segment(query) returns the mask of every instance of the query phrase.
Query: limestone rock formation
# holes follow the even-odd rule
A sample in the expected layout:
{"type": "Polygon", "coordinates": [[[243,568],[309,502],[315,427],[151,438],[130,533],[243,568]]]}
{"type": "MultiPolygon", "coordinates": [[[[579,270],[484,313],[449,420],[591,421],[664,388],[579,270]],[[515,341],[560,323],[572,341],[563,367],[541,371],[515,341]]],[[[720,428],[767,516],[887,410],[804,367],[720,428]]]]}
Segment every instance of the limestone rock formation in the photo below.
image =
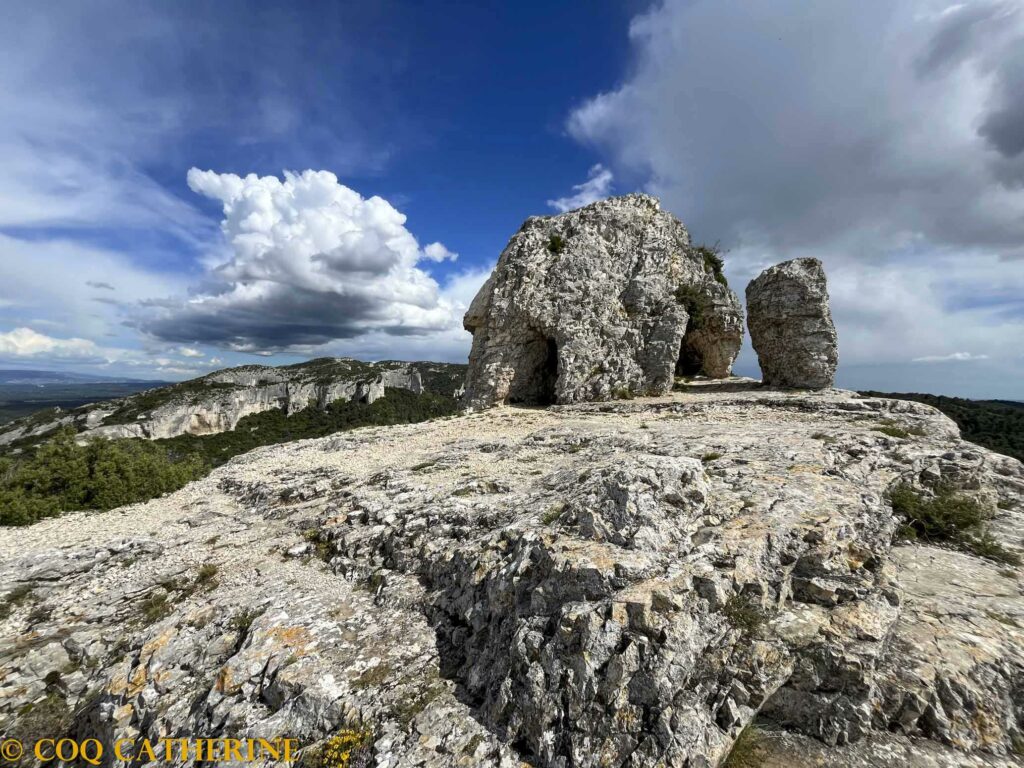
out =
{"type": "Polygon", "coordinates": [[[252,451],[173,495],[109,512],[70,515],[0,532],[0,728],[10,738],[59,729],[111,743],[121,738],[289,736],[311,757],[336,734],[366,734],[358,764],[387,768],[636,768],[720,767],[738,738],[742,754],[731,765],[839,768],[1008,768],[1019,765],[1024,733],[1024,573],[992,555],[1022,553],[1024,465],[961,440],[954,423],[929,406],[838,391],[773,391],[732,381],[692,385],[666,398],[571,405],[556,409],[491,410],[436,422],[368,429],[252,451]],[[991,511],[983,557],[934,542],[892,543],[899,525],[886,494],[899,482],[924,495],[948,486],[991,511]],[[877,430],[896,424],[905,438],[877,430]]]}
{"type": "Polygon", "coordinates": [[[464,376],[464,365],[386,361],[371,363],[345,358],[321,358],[301,364],[275,367],[254,365],[226,369],[195,379],[112,401],[93,404],[44,420],[34,416],[7,423],[0,430],[0,446],[19,440],[40,438],[63,426],[75,426],[84,441],[90,437],[159,439],[183,434],[206,435],[232,430],[246,416],[276,409],[285,411],[289,416],[309,407],[323,408],[338,400],[371,403],[384,396],[386,388],[405,389],[417,394],[429,389],[440,394],[455,395],[464,376]],[[424,377],[430,378],[430,387],[424,384],[424,377]]]}
{"type": "Polygon", "coordinates": [[[726,287],[715,255],[691,245],[686,228],[651,196],[635,194],[601,201],[561,215],[529,218],[505,248],[494,271],[475,298],[464,319],[465,328],[474,335],[464,401],[471,407],[486,407],[507,402],[568,403],[668,392],[676,370],[718,377],[727,376],[742,341],[742,311],[736,295],[726,287]]]}
{"type": "Polygon", "coordinates": [[[748,284],[746,289],[747,319],[752,344],[757,354],[764,384],[771,386],[816,389],[832,387],[838,360],[837,337],[830,313],[825,274],[821,262],[811,257],[784,262],[769,268],[748,284]]]}

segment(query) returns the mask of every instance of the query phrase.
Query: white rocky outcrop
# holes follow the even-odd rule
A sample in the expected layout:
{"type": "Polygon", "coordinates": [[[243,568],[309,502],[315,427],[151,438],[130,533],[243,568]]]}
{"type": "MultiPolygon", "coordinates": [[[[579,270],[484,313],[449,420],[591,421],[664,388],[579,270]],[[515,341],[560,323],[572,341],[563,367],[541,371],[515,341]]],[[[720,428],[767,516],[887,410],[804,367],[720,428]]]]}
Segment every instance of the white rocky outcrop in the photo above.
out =
{"type": "Polygon", "coordinates": [[[757,354],[764,384],[769,386],[818,389],[833,386],[838,360],[837,336],[830,312],[825,273],[820,260],[811,258],[801,258],[778,264],[764,271],[748,285],[746,290],[747,320],[752,344],[757,354]]]}
{"type": "Polygon", "coordinates": [[[529,218],[503,250],[493,273],[474,299],[464,318],[464,327],[474,335],[464,400],[471,407],[487,407],[507,402],[568,403],[668,392],[676,371],[727,377],[742,341],[742,311],[736,295],[726,287],[714,256],[692,246],[686,228],[651,196],[636,194],[607,199],[561,215],[529,218]]]}
{"type": "Polygon", "coordinates": [[[144,736],[291,735],[309,752],[344,730],[368,732],[361,764],[392,768],[477,766],[555,768],[721,766],[741,733],[746,766],[848,768],[1006,768],[1017,765],[1024,731],[1024,576],[1020,568],[934,543],[893,544],[898,525],[886,493],[901,482],[922,492],[948,484],[991,510],[990,540],[1019,555],[1024,514],[1024,466],[961,439],[953,423],[930,406],[839,391],[773,391],[735,380],[691,386],[665,397],[536,409],[494,410],[428,423],[369,429],[253,451],[167,498],[104,513],[75,514],[20,529],[0,529],[0,591],[10,608],[0,622],[0,732],[11,737],[35,727],[34,710],[61,713],[68,731],[112,740],[144,736]],[[877,430],[902,425],[905,438],[877,430]]]}

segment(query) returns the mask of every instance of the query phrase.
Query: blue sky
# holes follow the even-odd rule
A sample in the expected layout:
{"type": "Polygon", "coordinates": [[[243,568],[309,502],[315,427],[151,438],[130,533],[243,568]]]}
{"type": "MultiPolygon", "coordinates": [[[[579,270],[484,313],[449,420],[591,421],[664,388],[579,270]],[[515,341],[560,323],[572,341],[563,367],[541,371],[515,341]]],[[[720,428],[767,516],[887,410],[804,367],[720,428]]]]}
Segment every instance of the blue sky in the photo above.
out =
{"type": "MultiPolygon", "coordinates": [[[[970,3],[843,1],[809,7],[800,1],[608,2],[587,3],[11,3],[0,39],[0,152],[0,367],[65,368],[176,380],[232,364],[289,362],[323,354],[463,361],[470,345],[459,316],[522,219],[610,194],[646,189],[686,223],[697,241],[722,243],[734,289],[771,263],[808,254],[825,260],[840,337],[841,385],[1024,400],[1024,8],[1019,0],[970,3]]],[[[749,346],[736,364],[739,373],[757,373],[749,346]]]]}

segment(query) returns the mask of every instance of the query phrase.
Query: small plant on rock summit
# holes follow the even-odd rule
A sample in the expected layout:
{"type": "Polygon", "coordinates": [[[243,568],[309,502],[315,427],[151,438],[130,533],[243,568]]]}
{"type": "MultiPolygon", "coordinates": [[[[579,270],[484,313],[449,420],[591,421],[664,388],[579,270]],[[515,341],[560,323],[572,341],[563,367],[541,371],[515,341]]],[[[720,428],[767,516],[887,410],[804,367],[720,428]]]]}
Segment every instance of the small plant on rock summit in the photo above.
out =
{"type": "Polygon", "coordinates": [[[561,254],[565,250],[566,242],[562,236],[557,234],[553,234],[549,236],[548,245],[548,250],[557,255],[561,254]]]}
{"type": "Polygon", "coordinates": [[[727,287],[728,283],[723,271],[724,267],[724,262],[721,256],[721,249],[717,243],[711,246],[705,245],[696,246],[696,253],[702,257],[705,267],[714,277],[716,281],[722,285],[727,287]]]}

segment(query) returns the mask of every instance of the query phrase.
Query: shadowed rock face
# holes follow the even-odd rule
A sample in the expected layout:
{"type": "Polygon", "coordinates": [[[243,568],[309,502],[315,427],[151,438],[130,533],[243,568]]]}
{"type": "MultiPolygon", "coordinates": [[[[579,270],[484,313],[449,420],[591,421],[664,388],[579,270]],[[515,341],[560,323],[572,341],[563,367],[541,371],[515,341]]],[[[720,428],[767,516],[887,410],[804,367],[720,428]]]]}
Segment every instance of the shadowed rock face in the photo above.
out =
{"type": "Polygon", "coordinates": [[[837,337],[830,313],[825,274],[821,263],[818,259],[806,258],[781,263],[766,270],[747,286],[746,295],[751,342],[757,354],[764,384],[772,386],[817,389],[832,387],[838,360],[837,337]]]}
{"type": "Polygon", "coordinates": [[[602,201],[559,216],[529,218],[505,248],[492,275],[478,293],[464,319],[465,328],[474,334],[465,398],[470,407],[487,407],[508,402],[547,404],[605,400],[637,394],[663,394],[671,388],[675,371],[727,377],[742,340],[742,311],[737,297],[716,276],[714,265],[691,243],[685,227],[652,197],[636,194],[602,201]]]}

